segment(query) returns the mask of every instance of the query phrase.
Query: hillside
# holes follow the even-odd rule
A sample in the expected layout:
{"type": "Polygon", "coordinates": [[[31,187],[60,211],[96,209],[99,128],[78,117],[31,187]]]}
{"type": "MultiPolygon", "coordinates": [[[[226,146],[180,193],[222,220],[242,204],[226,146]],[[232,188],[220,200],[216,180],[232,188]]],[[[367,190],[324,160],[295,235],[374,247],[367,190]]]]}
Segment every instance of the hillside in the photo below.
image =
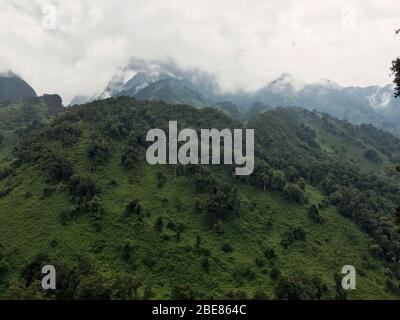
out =
{"type": "Polygon", "coordinates": [[[57,113],[64,111],[64,106],[63,108],[61,97],[57,95],[45,95],[40,97],[21,99],[5,102],[0,107],[0,168],[10,160],[10,152],[15,146],[17,139],[17,137],[25,131],[39,123],[45,123],[50,121],[57,113]]]}
{"type": "Polygon", "coordinates": [[[271,110],[255,116],[247,126],[256,130],[256,167],[252,176],[239,178],[232,176],[233,166],[149,166],[144,159],[146,146],[145,135],[150,128],[167,128],[169,119],[177,120],[180,128],[240,128],[241,124],[232,120],[223,113],[211,108],[197,109],[187,106],[144,101],[122,97],[102,100],[68,109],[50,121],[43,121],[21,134],[13,154],[14,161],[6,164],[0,173],[0,297],[76,299],[103,298],[128,299],[191,299],[251,298],[258,299],[394,299],[400,297],[397,266],[400,244],[394,210],[399,205],[400,181],[393,167],[398,155],[400,140],[369,126],[358,127],[326,116],[295,108],[271,110]],[[36,280],[44,263],[55,264],[57,269],[58,289],[52,295],[44,296],[36,280]],[[357,290],[345,292],[338,285],[340,269],[347,263],[357,268],[357,290]]]}

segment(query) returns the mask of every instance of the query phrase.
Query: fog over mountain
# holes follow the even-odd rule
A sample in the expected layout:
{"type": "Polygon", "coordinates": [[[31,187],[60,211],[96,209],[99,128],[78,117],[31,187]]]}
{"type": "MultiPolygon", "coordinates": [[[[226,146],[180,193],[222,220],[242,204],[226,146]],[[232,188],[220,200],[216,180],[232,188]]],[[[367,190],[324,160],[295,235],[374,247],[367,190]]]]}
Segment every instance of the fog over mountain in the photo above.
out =
{"type": "Polygon", "coordinates": [[[221,109],[221,105],[231,104],[226,112],[237,118],[238,113],[242,114],[241,118],[245,119],[247,114],[254,114],[270,108],[282,106],[296,106],[311,110],[317,110],[356,124],[368,123],[396,134],[400,134],[399,124],[400,116],[400,102],[395,99],[393,93],[393,85],[358,87],[354,86],[344,87],[329,79],[324,79],[311,83],[302,82],[288,73],[284,73],[279,77],[257,90],[250,91],[242,89],[233,91],[225,91],[219,83],[216,75],[197,68],[187,69],[182,68],[173,59],[157,60],[145,60],[132,58],[127,66],[118,69],[116,74],[112,77],[103,91],[90,97],[79,96],[74,98],[71,105],[83,103],[92,100],[121,96],[131,96],[141,100],[159,100],[171,103],[186,104],[199,107],[204,106],[214,106],[221,109]]]}

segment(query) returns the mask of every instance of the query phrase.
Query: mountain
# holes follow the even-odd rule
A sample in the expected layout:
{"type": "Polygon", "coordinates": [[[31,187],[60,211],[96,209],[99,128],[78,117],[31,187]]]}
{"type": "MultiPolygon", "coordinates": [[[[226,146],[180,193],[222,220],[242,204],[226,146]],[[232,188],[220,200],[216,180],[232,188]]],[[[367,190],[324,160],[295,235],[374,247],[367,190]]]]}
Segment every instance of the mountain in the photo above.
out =
{"type": "Polygon", "coordinates": [[[109,82],[106,88],[100,95],[94,96],[91,100],[121,96],[129,96],[144,99],[160,100],[171,103],[190,104],[198,106],[216,106],[220,102],[229,102],[237,106],[242,116],[233,116],[237,119],[245,119],[248,114],[252,115],[262,105],[271,107],[288,106],[298,106],[310,110],[316,110],[350,122],[356,124],[368,123],[394,134],[400,137],[400,102],[394,98],[392,85],[381,87],[377,86],[361,87],[343,87],[330,80],[325,79],[312,83],[304,83],[295,79],[291,74],[285,73],[256,91],[237,90],[229,92],[223,91],[218,82],[216,76],[198,69],[186,69],[179,67],[172,59],[160,60],[144,60],[132,58],[126,67],[119,69],[109,82]]]}
{"type": "Polygon", "coordinates": [[[17,99],[32,98],[37,96],[34,90],[31,86],[18,76],[9,70],[8,72],[0,73],[0,103],[17,99]]]}
{"type": "Polygon", "coordinates": [[[157,81],[147,86],[134,95],[134,97],[140,100],[162,101],[173,104],[183,104],[200,107],[207,105],[207,99],[198,92],[191,88],[183,81],[178,79],[172,78],[167,78],[162,80],[157,81]]]}
{"type": "Polygon", "coordinates": [[[388,85],[384,87],[372,86],[363,88],[359,87],[343,87],[330,80],[323,80],[310,84],[302,84],[289,75],[290,74],[285,74],[260,89],[251,96],[252,104],[256,101],[275,107],[280,106],[297,106],[311,110],[315,110],[329,114],[339,119],[343,119],[355,124],[370,123],[377,127],[400,136],[400,128],[399,124],[400,116],[400,102],[394,98],[392,85],[388,85]]]}
{"type": "Polygon", "coordinates": [[[93,100],[91,97],[83,95],[78,95],[74,97],[72,97],[74,98],[70,101],[69,106],[79,105],[82,104],[87,103],[93,100]]]}
{"type": "MultiPolygon", "coordinates": [[[[177,81],[181,81],[182,85],[178,85],[179,89],[183,85],[197,94],[212,100],[217,95],[220,89],[216,78],[211,74],[195,68],[184,69],[180,67],[171,59],[161,60],[143,60],[132,57],[127,66],[118,70],[112,78],[105,89],[97,98],[103,98],[119,96],[136,96],[140,91],[157,82],[163,80],[173,79],[177,81]]],[[[181,100],[179,103],[185,104],[181,100]]]]}
{"type": "Polygon", "coordinates": [[[194,128],[238,129],[243,125],[214,108],[203,108],[118,97],[69,108],[39,124],[28,127],[19,135],[11,154],[13,161],[0,160],[0,298],[89,299],[393,299],[399,299],[399,280],[400,240],[396,210],[399,205],[400,179],[394,168],[400,147],[400,140],[371,126],[356,126],[323,114],[296,108],[276,108],[256,115],[249,120],[246,127],[255,129],[255,168],[252,175],[244,177],[233,176],[234,165],[150,166],[146,161],[146,134],[150,128],[168,128],[168,120],[178,120],[179,129],[194,128]],[[43,291],[40,286],[41,268],[45,263],[56,266],[58,286],[56,290],[43,291]],[[344,265],[353,265],[357,272],[357,290],[341,290],[341,270],[344,265]]]}

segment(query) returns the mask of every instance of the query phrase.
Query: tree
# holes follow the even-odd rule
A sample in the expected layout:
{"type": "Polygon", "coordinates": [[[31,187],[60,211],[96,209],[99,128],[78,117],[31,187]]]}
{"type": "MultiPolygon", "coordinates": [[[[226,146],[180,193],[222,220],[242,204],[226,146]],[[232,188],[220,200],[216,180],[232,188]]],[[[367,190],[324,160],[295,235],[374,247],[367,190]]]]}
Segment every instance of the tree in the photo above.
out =
{"type": "MultiPolygon", "coordinates": [[[[391,69],[393,76],[394,74],[394,79],[393,81],[395,85],[395,96],[397,99],[400,95],[400,59],[399,57],[392,61],[392,65],[391,69]]],[[[395,32],[397,33],[400,31],[398,30],[395,32]]]]}
{"type": "Polygon", "coordinates": [[[132,242],[128,239],[124,241],[124,242],[121,246],[121,257],[124,261],[128,262],[130,260],[133,249],[132,242]]]}
{"type": "Polygon", "coordinates": [[[284,173],[281,171],[274,171],[272,177],[272,185],[273,189],[277,191],[281,191],[284,189],[286,182],[284,173]]]}
{"type": "Polygon", "coordinates": [[[204,257],[202,263],[202,267],[204,271],[208,273],[210,268],[210,264],[208,258],[206,257],[204,257]]]}
{"type": "Polygon", "coordinates": [[[310,219],[318,223],[323,223],[324,221],[324,220],[320,215],[318,205],[314,204],[312,204],[309,209],[308,212],[308,216],[309,214],[310,219]]]}
{"type": "Polygon", "coordinates": [[[286,186],[285,191],[286,194],[289,199],[295,202],[302,204],[306,202],[305,194],[298,186],[293,184],[290,184],[286,186]]]}
{"type": "Polygon", "coordinates": [[[154,226],[158,233],[159,232],[161,233],[163,229],[163,221],[161,216],[159,216],[156,221],[155,224],[155,226],[154,226]]]}

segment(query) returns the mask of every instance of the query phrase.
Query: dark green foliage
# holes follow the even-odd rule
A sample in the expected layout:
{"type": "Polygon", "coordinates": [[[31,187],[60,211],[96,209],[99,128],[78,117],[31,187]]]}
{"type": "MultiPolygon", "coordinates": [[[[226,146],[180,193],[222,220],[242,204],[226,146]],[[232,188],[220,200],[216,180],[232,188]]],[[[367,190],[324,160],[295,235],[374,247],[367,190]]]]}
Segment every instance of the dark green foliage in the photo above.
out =
{"type": "Polygon", "coordinates": [[[76,295],[75,299],[80,300],[107,300],[111,299],[111,290],[105,283],[102,277],[98,274],[89,275],[81,277],[79,284],[76,289],[76,295]]]}
{"type": "Polygon", "coordinates": [[[314,204],[312,204],[309,209],[308,212],[308,216],[309,214],[310,219],[317,223],[323,223],[324,221],[323,217],[320,216],[319,208],[318,205],[314,204]]]}
{"type": "Polygon", "coordinates": [[[222,251],[226,253],[229,253],[233,251],[233,247],[228,243],[224,243],[222,247],[222,251]]]}
{"type": "Polygon", "coordinates": [[[191,300],[195,299],[192,287],[188,284],[184,284],[180,285],[175,285],[172,290],[171,293],[171,299],[178,300],[191,300]]]}
{"type": "Polygon", "coordinates": [[[48,160],[45,166],[45,170],[46,170],[49,176],[49,177],[53,182],[68,181],[71,176],[72,176],[73,172],[72,166],[66,158],[55,156],[48,160]]]}
{"type": "Polygon", "coordinates": [[[200,166],[196,169],[195,174],[195,182],[196,188],[198,192],[206,192],[212,190],[216,184],[215,180],[211,175],[209,171],[206,167],[202,166],[200,166]]]}
{"type": "Polygon", "coordinates": [[[264,251],[264,255],[268,260],[272,260],[277,258],[277,256],[274,249],[270,248],[269,248],[264,251]]]}
{"type": "Polygon", "coordinates": [[[283,191],[286,183],[285,176],[283,172],[281,171],[274,171],[272,177],[271,185],[274,190],[279,191],[283,191]]]}
{"type": "Polygon", "coordinates": [[[282,240],[281,239],[281,244],[284,248],[288,248],[294,241],[302,241],[306,239],[306,234],[305,230],[301,227],[295,227],[291,226],[284,234],[282,240]]]}
{"type": "Polygon", "coordinates": [[[368,160],[375,163],[381,163],[382,161],[382,159],[381,159],[376,151],[377,150],[369,149],[364,153],[364,157],[368,160]]]}
{"type": "Polygon", "coordinates": [[[238,190],[230,188],[227,186],[221,187],[223,188],[216,187],[208,198],[204,208],[205,212],[205,220],[207,225],[215,228],[221,232],[223,227],[222,222],[225,219],[237,215],[240,211],[240,202],[238,198],[237,191],[238,190]]]}
{"type": "Polygon", "coordinates": [[[206,257],[204,257],[202,261],[202,264],[201,265],[203,269],[205,272],[209,272],[210,267],[210,263],[208,258],[206,257]]]}
{"type": "Polygon", "coordinates": [[[5,248],[0,244],[0,284],[1,282],[1,281],[10,268],[10,266],[7,260],[5,252],[5,248]]]}
{"type": "Polygon", "coordinates": [[[158,188],[162,188],[165,184],[167,180],[167,179],[164,174],[160,171],[157,174],[157,186],[158,188]]]}
{"type": "Polygon", "coordinates": [[[126,239],[122,244],[120,249],[121,253],[121,257],[125,262],[129,262],[132,256],[133,250],[134,249],[132,243],[129,239],[126,239]]]}
{"type": "Polygon", "coordinates": [[[281,274],[282,274],[280,270],[278,268],[274,267],[271,270],[270,274],[270,278],[275,281],[280,278],[281,274]]]}
{"type": "Polygon", "coordinates": [[[300,204],[304,204],[306,201],[305,193],[298,186],[293,184],[290,184],[285,187],[285,193],[286,195],[291,201],[296,202],[300,204]]]}
{"type": "Polygon", "coordinates": [[[395,96],[396,98],[400,96],[400,58],[396,58],[398,59],[393,60],[391,70],[394,76],[394,80],[393,81],[395,85],[395,96]]]}
{"type": "Polygon", "coordinates": [[[108,144],[104,139],[96,138],[91,143],[88,147],[87,150],[87,154],[89,159],[94,166],[98,165],[103,164],[106,162],[110,155],[110,151],[108,145],[108,144]]]}
{"type": "Polygon", "coordinates": [[[31,262],[26,265],[25,266],[22,271],[22,276],[28,286],[29,285],[34,281],[37,280],[41,280],[42,273],[41,275],[41,273],[42,267],[48,264],[50,260],[48,256],[44,254],[37,254],[31,262]]]}
{"type": "Polygon", "coordinates": [[[163,229],[163,221],[162,217],[158,217],[155,223],[154,227],[156,230],[156,231],[161,233],[163,229]]]}
{"type": "Polygon", "coordinates": [[[80,204],[78,203],[86,202],[90,201],[94,196],[99,194],[99,190],[95,183],[92,179],[79,176],[73,176],[69,182],[68,186],[70,195],[71,195],[75,203],[80,204]]]}
{"type": "Polygon", "coordinates": [[[323,282],[319,276],[310,277],[303,275],[299,275],[295,277],[289,277],[283,276],[279,278],[276,289],[276,298],[282,300],[320,300],[327,291],[327,286],[323,282]]]}
{"type": "Polygon", "coordinates": [[[142,207],[137,199],[133,199],[135,200],[130,201],[125,208],[124,217],[139,217],[141,216],[143,212],[142,207]]]}

